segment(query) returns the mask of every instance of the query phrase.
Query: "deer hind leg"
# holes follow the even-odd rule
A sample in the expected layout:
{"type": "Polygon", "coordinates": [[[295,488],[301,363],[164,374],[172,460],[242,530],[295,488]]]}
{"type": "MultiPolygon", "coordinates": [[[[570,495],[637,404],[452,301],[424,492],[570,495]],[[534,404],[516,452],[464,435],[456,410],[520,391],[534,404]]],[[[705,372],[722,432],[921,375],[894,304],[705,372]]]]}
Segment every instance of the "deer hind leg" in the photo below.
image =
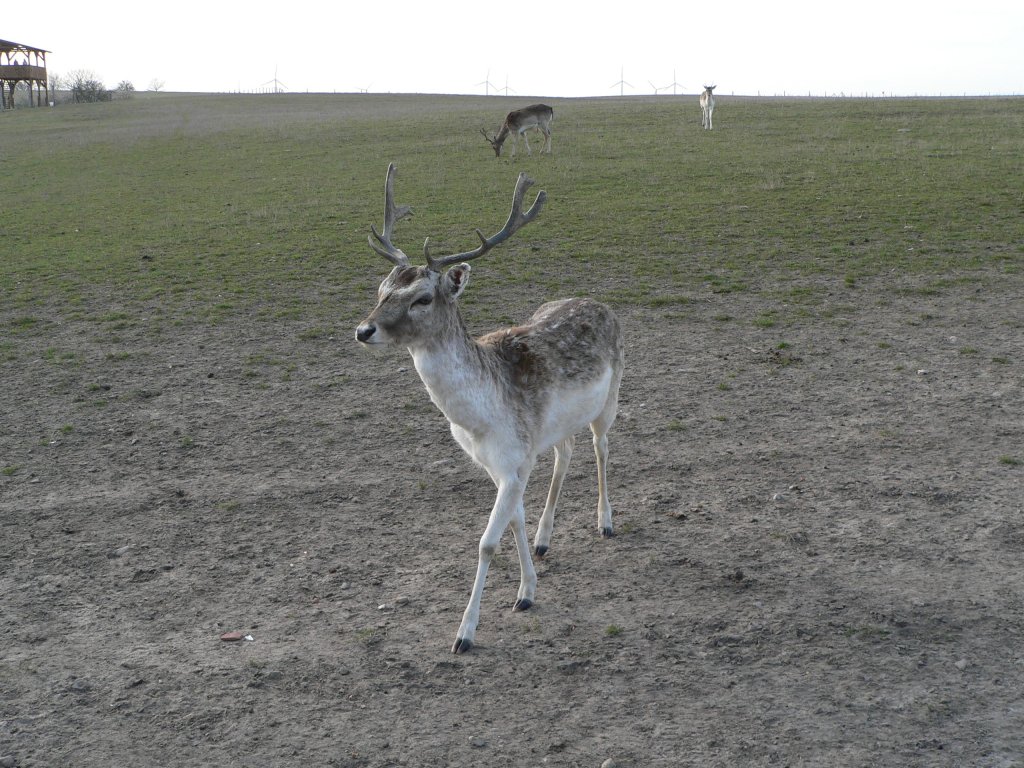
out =
{"type": "Polygon", "coordinates": [[[555,510],[563,482],[571,460],[575,443],[575,436],[571,436],[555,446],[554,450],[555,454],[554,469],[545,507],[539,522],[534,542],[534,553],[540,557],[544,556],[549,548],[552,534],[555,510]]]}
{"type": "Polygon", "coordinates": [[[531,604],[536,583],[536,573],[526,545],[523,494],[529,473],[529,468],[524,472],[520,471],[514,478],[498,480],[498,493],[485,530],[480,540],[478,565],[469,602],[466,608],[452,649],[452,653],[462,653],[471,649],[474,643],[484,585],[490,563],[498,547],[502,534],[512,521],[517,547],[520,554],[521,575],[520,596],[516,604],[525,599],[531,604]]]}
{"type": "Polygon", "coordinates": [[[545,152],[551,155],[551,132],[549,128],[543,131],[546,140],[545,145],[545,152]]]}
{"type": "Polygon", "coordinates": [[[597,463],[598,485],[598,530],[602,537],[609,538],[614,535],[611,506],[608,499],[607,480],[608,441],[607,434],[614,422],[617,412],[619,383],[621,378],[621,371],[613,380],[605,406],[600,415],[590,424],[597,463]]]}

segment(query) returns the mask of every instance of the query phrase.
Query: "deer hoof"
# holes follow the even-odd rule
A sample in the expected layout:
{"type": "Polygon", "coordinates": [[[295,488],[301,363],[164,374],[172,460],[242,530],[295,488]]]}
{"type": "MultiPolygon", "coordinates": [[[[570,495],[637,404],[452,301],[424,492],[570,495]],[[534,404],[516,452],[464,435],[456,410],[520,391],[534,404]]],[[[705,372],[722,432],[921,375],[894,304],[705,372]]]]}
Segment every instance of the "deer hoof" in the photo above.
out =
{"type": "Polygon", "coordinates": [[[534,554],[538,557],[544,557],[546,554],[549,548],[546,546],[537,545],[534,549],[534,554]]]}
{"type": "Polygon", "coordinates": [[[610,538],[614,537],[614,530],[610,527],[601,527],[600,530],[600,535],[604,538],[610,538]]]}
{"type": "Polygon", "coordinates": [[[469,639],[458,637],[455,642],[452,648],[452,654],[460,654],[468,651],[472,648],[473,642],[469,639]]]}
{"type": "Polygon", "coordinates": [[[527,599],[518,599],[513,607],[513,612],[520,612],[525,611],[532,607],[534,601],[527,599]]]}

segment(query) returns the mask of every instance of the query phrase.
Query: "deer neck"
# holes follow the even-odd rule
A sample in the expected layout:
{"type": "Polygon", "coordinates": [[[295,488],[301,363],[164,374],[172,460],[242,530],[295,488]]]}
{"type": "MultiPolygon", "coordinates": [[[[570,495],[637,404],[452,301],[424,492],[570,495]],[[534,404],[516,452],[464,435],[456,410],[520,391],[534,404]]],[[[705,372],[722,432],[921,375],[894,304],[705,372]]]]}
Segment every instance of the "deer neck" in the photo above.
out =
{"type": "Polygon", "coordinates": [[[445,333],[434,337],[425,342],[410,346],[409,350],[418,373],[434,403],[450,421],[475,434],[487,431],[493,421],[495,405],[501,394],[500,383],[489,363],[486,348],[481,347],[468,332],[460,316],[456,313],[445,333]]]}

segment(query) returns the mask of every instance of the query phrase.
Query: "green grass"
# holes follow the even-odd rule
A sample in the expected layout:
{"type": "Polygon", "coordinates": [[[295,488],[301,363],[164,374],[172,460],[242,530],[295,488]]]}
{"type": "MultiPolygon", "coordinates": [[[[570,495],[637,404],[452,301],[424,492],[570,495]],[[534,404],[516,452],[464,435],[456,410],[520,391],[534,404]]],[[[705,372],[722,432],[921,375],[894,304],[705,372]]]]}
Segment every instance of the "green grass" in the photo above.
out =
{"type": "Polygon", "coordinates": [[[1019,215],[1024,206],[1024,99],[841,100],[722,98],[716,131],[701,132],[695,98],[555,99],[554,155],[495,159],[477,129],[494,125],[510,102],[480,97],[344,95],[235,96],[166,94],[119,102],[0,113],[0,165],[5,177],[1,283],[4,333],[38,333],[50,322],[90,320],[108,331],[188,322],[215,324],[236,315],[309,323],[305,338],[317,338],[336,323],[338,302],[358,294],[368,303],[387,266],[365,245],[368,227],[381,221],[383,177],[389,160],[397,163],[396,199],[417,214],[397,227],[396,241],[412,255],[428,235],[435,253],[474,247],[476,226],[493,232],[503,224],[516,174],[525,169],[550,196],[541,218],[479,266],[490,288],[474,291],[473,300],[500,312],[517,280],[536,300],[585,291],[608,300],[670,311],[703,292],[764,294],[787,304],[754,320],[765,328],[815,313],[822,295],[806,281],[833,277],[838,288],[855,293],[865,278],[887,275],[927,277],[911,289],[930,291],[975,272],[1019,274],[1024,254],[1019,215]]]}

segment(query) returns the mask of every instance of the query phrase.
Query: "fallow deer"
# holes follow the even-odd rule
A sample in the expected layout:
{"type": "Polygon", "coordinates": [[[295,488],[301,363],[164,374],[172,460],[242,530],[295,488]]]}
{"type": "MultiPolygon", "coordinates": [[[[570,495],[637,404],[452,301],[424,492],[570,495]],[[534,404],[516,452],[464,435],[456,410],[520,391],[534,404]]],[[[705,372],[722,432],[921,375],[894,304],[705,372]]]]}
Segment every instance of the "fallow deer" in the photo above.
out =
{"type": "Polygon", "coordinates": [[[549,550],[555,509],[578,432],[589,424],[597,460],[598,498],[597,529],[603,538],[614,535],[607,487],[608,432],[616,416],[619,388],[623,370],[623,343],[617,318],[605,305],[586,298],[569,298],[543,304],[524,325],[501,329],[475,339],[469,333],[457,307],[470,277],[469,261],[483,255],[537,217],[547,197],[541,190],[530,209],[523,213],[523,195],[534,182],[520,173],[514,192],[511,212],[502,230],[487,238],[477,229],[481,243],[475,250],[436,258],[429,253],[429,238],[424,244],[425,266],[414,266],[392,241],[394,224],[412,212],[409,206],[395,206],[393,192],[394,165],[389,165],[385,186],[385,215],[382,233],[371,226],[370,246],[395,266],[379,286],[377,305],[355,331],[355,339],[367,347],[406,346],[434,405],[449,419],[452,435],[465,452],[487,471],[498,492],[479,546],[479,559],[471,594],[451,651],[460,654],[473,647],[487,570],[505,529],[511,524],[522,575],[513,611],[525,611],[534,604],[537,579],[528,542],[523,495],[537,456],[553,448],[555,457],[553,477],[534,540],[533,553],[542,557],[549,550]]]}
{"type": "Polygon", "coordinates": [[[700,94],[700,104],[702,112],[702,128],[712,131],[712,116],[715,105],[713,90],[718,86],[714,85],[710,86],[704,85],[705,90],[700,94]]]}
{"type": "Polygon", "coordinates": [[[529,129],[534,128],[541,132],[546,138],[544,152],[551,153],[551,125],[554,116],[553,109],[549,106],[542,104],[535,104],[508,113],[498,133],[493,137],[489,136],[485,130],[480,129],[485,138],[491,145],[495,152],[496,156],[500,157],[503,144],[510,135],[512,139],[512,148],[511,157],[515,157],[519,135],[523,137],[528,155],[533,155],[525,132],[529,129]]]}

